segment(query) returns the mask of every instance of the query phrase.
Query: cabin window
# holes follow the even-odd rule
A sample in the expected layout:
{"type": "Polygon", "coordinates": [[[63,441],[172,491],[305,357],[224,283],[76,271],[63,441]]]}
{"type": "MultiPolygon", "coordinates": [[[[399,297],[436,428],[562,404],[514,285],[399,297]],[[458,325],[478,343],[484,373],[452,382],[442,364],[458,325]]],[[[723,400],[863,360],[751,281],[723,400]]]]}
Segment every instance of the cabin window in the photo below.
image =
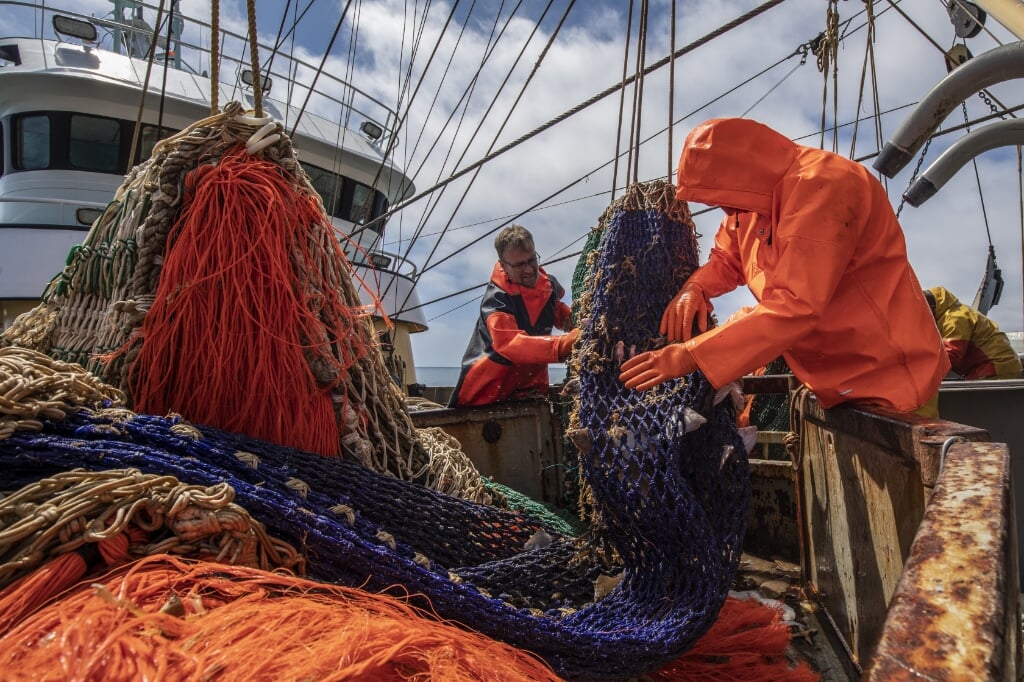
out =
{"type": "Polygon", "coordinates": [[[352,222],[358,225],[362,225],[368,222],[372,217],[372,213],[374,193],[371,187],[360,183],[353,183],[353,190],[350,214],[352,222]]]}
{"type": "Polygon", "coordinates": [[[169,137],[176,131],[169,129],[147,124],[142,124],[135,161],[136,164],[149,159],[152,155],[153,150],[156,144],[161,140],[169,137]]]}
{"type": "MultiPolygon", "coordinates": [[[[352,179],[306,163],[301,163],[313,187],[320,196],[328,215],[361,225],[385,213],[388,206],[386,195],[352,179]]],[[[374,223],[371,228],[374,232],[382,233],[383,224],[374,223]]]]}
{"type": "Polygon", "coordinates": [[[115,173],[119,172],[119,157],[121,133],[120,123],[115,119],[73,114],[70,121],[70,132],[68,154],[68,160],[71,166],[78,169],[101,172],[115,173]]]}
{"type": "Polygon", "coordinates": [[[21,170],[37,170],[49,167],[50,163],[50,121],[47,115],[27,115],[15,119],[15,129],[16,133],[14,166],[21,170]]]}
{"type": "Polygon", "coordinates": [[[339,211],[344,178],[341,176],[308,164],[302,164],[310,180],[311,184],[320,196],[326,212],[332,216],[343,217],[339,211]]]}

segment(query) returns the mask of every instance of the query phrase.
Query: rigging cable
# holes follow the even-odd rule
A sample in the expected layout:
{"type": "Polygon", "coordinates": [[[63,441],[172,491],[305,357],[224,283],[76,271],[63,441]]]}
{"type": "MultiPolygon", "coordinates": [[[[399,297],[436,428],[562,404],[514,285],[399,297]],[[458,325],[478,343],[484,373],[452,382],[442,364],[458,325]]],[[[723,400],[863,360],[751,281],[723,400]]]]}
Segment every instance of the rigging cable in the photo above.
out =
{"type": "MultiPolygon", "coordinates": [[[[839,17],[837,6],[837,0],[828,0],[828,5],[826,11],[825,31],[820,41],[816,53],[818,69],[823,75],[822,105],[821,118],[821,136],[819,144],[820,148],[824,149],[824,134],[826,129],[828,92],[828,81],[830,66],[833,79],[833,123],[838,116],[838,34],[839,17]]],[[[838,140],[837,133],[833,133],[833,151],[838,151],[838,140]]]]}
{"type": "Polygon", "coordinates": [[[254,112],[256,118],[262,118],[263,114],[262,95],[262,79],[260,75],[260,70],[258,56],[258,35],[256,25],[256,15],[255,0],[246,0],[247,13],[248,33],[251,62],[250,66],[253,76],[253,85],[254,112]]]}
{"type": "MultiPolygon", "coordinates": [[[[627,79],[627,83],[613,85],[583,102],[466,167],[455,172],[441,182],[416,194],[412,197],[391,208],[388,212],[374,220],[381,221],[417,202],[443,186],[449,184],[547,130],[586,109],[629,84],[641,74],[636,74],[627,79]]],[[[771,9],[786,0],[767,0],[767,1],[730,22],[701,37],[676,51],[672,56],[679,57],[719,37],[725,33],[771,9]]],[[[670,56],[666,56],[657,62],[646,68],[643,75],[648,75],[669,63],[670,56]]]]}
{"type": "MultiPolygon", "coordinates": [[[[438,170],[438,178],[442,175],[447,164],[454,150],[454,140],[458,138],[467,114],[483,68],[493,54],[495,46],[522,4],[522,0],[514,7],[500,32],[495,37],[495,33],[504,5],[503,1],[495,14],[484,55],[479,65],[460,96],[459,100],[453,107],[444,125],[425,154],[420,166],[412,175],[416,177],[440,142],[442,133],[446,131],[459,113],[458,121],[452,134],[452,141],[438,170]]],[[[443,190],[436,195],[430,198],[429,205],[422,213],[402,257],[407,260],[414,246],[425,227],[430,217],[440,204],[445,192],[443,190]]],[[[475,0],[470,7],[466,20],[462,22],[457,40],[449,55],[449,58],[442,77],[442,82],[447,78],[465,33],[468,20],[476,6],[475,0]]],[[[441,88],[436,88],[434,96],[414,147],[410,154],[410,158],[415,154],[426,130],[426,123],[440,96],[441,88]]],[[[469,138],[459,159],[463,158],[482,127],[482,119],[477,128],[469,138]]],[[[414,291],[411,287],[399,307],[403,308],[414,291]]],[[[393,278],[388,284],[388,291],[395,282],[393,278]]],[[[426,261],[434,254],[432,250],[426,261]]],[[[450,226],[453,215],[446,226],[450,226]]],[[[460,201],[455,210],[459,210],[460,201]]],[[[490,106],[494,104],[493,99],[490,106]]]]}
{"type": "MultiPolygon", "coordinates": [[[[134,161],[142,128],[142,119],[148,92],[157,41],[158,31],[154,30],[151,37],[147,66],[142,89],[141,90],[139,104],[129,157],[129,164],[134,161]]],[[[164,0],[161,0],[159,5],[156,26],[159,27],[162,20],[164,8],[164,0]]],[[[161,102],[166,92],[166,79],[161,94],[161,102]]],[[[123,17],[117,16],[117,21],[121,21],[123,17]]]]}
{"type": "MultiPolygon", "coordinates": [[[[671,183],[675,180],[673,170],[675,166],[673,144],[673,132],[674,100],[675,70],[675,57],[671,56],[669,66],[669,89],[667,146],[668,164],[667,181],[671,183]]],[[[675,53],[676,35],[676,4],[672,1],[670,24],[670,55],[675,53]]]]}
{"type": "Polygon", "coordinates": [[[878,95],[878,85],[874,51],[875,29],[874,0],[865,0],[865,6],[867,31],[865,42],[864,60],[862,64],[859,84],[857,105],[855,110],[858,114],[853,130],[849,158],[853,158],[856,154],[856,145],[858,136],[860,119],[859,114],[863,104],[866,81],[869,65],[873,96],[872,100],[876,147],[880,149],[883,145],[879,116],[880,106],[878,95]]]}
{"type": "MultiPolygon", "coordinates": [[[[642,74],[636,81],[634,88],[634,101],[633,114],[630,131],[630,153],[632,157],[632,167],[631,182],[638,183],[639,171],[640,142],[643,102],[644,78],[642,74]]],[[[641,15],[638,33],[637,48],[637,60],[636,73],[643,74],[646,57],[647,34],[649,10],[648,0],[641,0],[641,15]]]]}
{"type": "MultiPolygon", "coordinates": [[[[323,70],[352,2],[352,0],[347,0],[340,17],[331,36],[330,40],[314,76],[303,103],[298,112],[289,135],[293,138],[311,97],[315,90],[315,86],[323,70]]],[[[259,97],[260,92],[259,85],[261,80],[258,76],[259,72],[259,67],[256,55],[255,30],[254,18],[252,17],[250,31],[252,32],[251,41],[253,68],[254,78],[253,76],[254,97],[259,97]]],[[[257,100],[257,106],[256,117],[262,116],[260,100],[257,100]]],[[[251,4],[255,0],[246,0],[251,4]]]]}
{"type": "MultiPolygon", "coordinates": [[[[419,168],[412,175],[416,175],[423,167],[441,139],[441,133],[446,131],[460,109],[462,110],[462,115],[453,135],[456,139],[469,107],[471,98],[483,68],[494,53],[494,48],[509,25],[522,4],[521,0],[510,13],[496,38],[494,32],[501,15],[501,8],[495,13],[495,17],[485,54],[480,64],[449,115],[440,133],[434,136],[434,142],[427,151],[419,168]]],[[[431,197],[431,204],[422,214],[413,235],[410,239],[402,257],[408,259],[412,249],[422,233],[430,216],[440,203],[444,193],[443,191],[436,196],[431,197]]],[[[456,164],[463,159],[482,128],[484,119],[488,116],[496,101],[497,95],[503,90],[509,79],[513,70],[520,60],[530,39],[528,39],[522,49],[491,102],[476,129],[467,142],[465,147],[456,164]]],[[[465,31],[467,21],[464,21],[455,46],[452,50],[442,80],[447,78],[465,31]]],[[[454,144],[449,146],[448,153],[438,171],[438,177],[444,174],[444,167],[447,163],[451,153],[454,148],[454,144]]],[[[411,155],[415,153],[426,129],[426,121],[429,116],[429,112],[411,155]]],[[[436,88],[434,99],[431,103],[429,110],[433,111],[439,97],[441,88],[436,88]]],[[[453,214],[441,234],[450,226],[455,214],[453,214]]],[[[404,306],[412,292],[411,290],[400,306],[404,306]]],[[[475,1],[470,9],[470,15],[475,7],[475,1]]],[[[537,31],[536,25],[530,37],[537,31]]],[[[432,250],[427,260],[434,254],[432,250]]],[[[436,251],[437,244],[433,247],[436,251]]]]}
{"type": "MultiPolygon", "coordinates": [[[[589,176],[610,166],[615,160],[609,160],[561,187],[540,201],[510,216],[505,216],[504,221],[462,247],[464,249],[488,237],[510,222],[545,205],[548,201],[560,195],[570,188],[586,180],[589,176]]],[[[731,93],[759,78],[787,60],[802,53],[802,48],[813,41],[809,41],[770,66],[709,100],[679,119],[676,123],[681,123],[731,93]]],[[[402,312],[419,309],[487,286],[484,282],[465,289],[430,300],[408,308],[402,308],[402,312]]],[[[559,258],[545,260],[546,265],[570,258],[579,257],[583,251],[577,251],[559,258]]],[[[669,126],[657,131],[641,140],[641,144],[648,142],[668,130],[669,126]]],[[[719,209],[712,207],[707,209],[693,211],[693,216],[719,209]]],[[[625,155],[624,151],[619,153],[620,158],[625,155]]],[[[573,242],[579,242],[586,234],[573,242]]],[[[455,255],[445,256],[442,261],[455,255]]],[[[429,268],[436,267],[440,261],[429,268]]]]}
{"type": "MultiPolygon", "coordinates": [[[[510,105],[503,121],[497,132],[487,148],[488,153],[493,150],[506,126],[511,119],[513,114],[516,110],[527,88],[537,74],[538,70],[543,62],[556,38],[560,33],[571,10],[575,3],[575,0],[570,0],[559,20],[558,24],[535,63],[534,67],[526,78],[519,90],[514,102],[510,105]]],[[[455,255],[454,253],[441,259],[437,262],[431,265],[430,260],[436,252],[441,240],[455,218],[455,210],[441,231],[441,236],[437,239],[415,281],[418,282],[424,272],[429,270],[455,255]]],[[[535,29],[526,39],[520,52],[499,89],[499,93],[505,87],[514,70],[528,45],[534,37],[540,26],[540,21],[535,25],[535,29]]],[[[475,181],[482,166],[476,168],[467,186],[463,191],[462,197],[459,201],[456,211],[461,207],[469,192],[469,189],[475,181]]],[[[477,133],[482,127],[483,121],[492,110],[497,97],[488,107],[482,118],[477,133]]],[[[552,1],[550,0],[541,18],[543,19],[552,6],[552,1]]],[[[467,144],[462,156],[459,160],[460,163],[469,151],[469,144],[467,144]]],[[[414,246],[412,242],[407,249],[407,255],[414,246]]],[[[504,223],[496,227],[494,231],[508,223],[504,223]]],[[[401,304],[408,303],[408,299],[401,304]]],[[[417,238],[412,241],[415,242],[417,238]]]]}
{"type": "MultiPolygon", "coordinates": [[[[495,16],[484,57],[466,86],[441,129],[433,138],[433,142],[425,154],[419,167],[410,174],[414,177],[418,175],[440,142],[442,134],[446,132],[457,114],[462,112],[451,138],[457,139],[484,66],[494,53],[495,46],[510,24],[522,3],[520,0],[510,14],[497,36],[493,35],[502,11],[500,7],[495,16]]],[[[504,88],[525,50],[525,44],[481,119],[476,129],[467,141],[462,153],[456,161],[456,165],[463,159],[482,128],[483,123],[496,103],[497,96],[504,88]]],[[[444,191],[431,198],[432,205],[423,212],[404,255],[407,258],[430,217],[436,209],[444,195],[444,191]]],[[[435,88],[435,94],[410,157],[415,154],[426,130],[426,123],[440,96],[441,88],[435,88]]],[[[442,80],[447,78],[451,70],[454,59],[463,38],[467,21],[462,23],[462,29],[450,54],[442,80]]],[[[454,141],[449,147],[437,173],[437,178],[441,177],[454,149],[454,141]]],[[[475,3],[469,12],[475,8],[475,3]]]]}
{"type": "Polygon", "coordinates": [[[219,0],[212,0],[211,5],[211,44],[210,53],[211,65],[210,69],[211,91],[211,106],[210,115],[216,115],[219,111],[219,78],[220,54],[219,50],[220,32],[220,11],[219,0]]]}
{"type": "MultiPolygon", "coordinates": [[[[645,69],[643,74],[635,74],[626,80],[629,82],[614,85],[531,131],[455,173],[436,185],[420,192],[376,219],[383,220],[395,212],[399,211],[417,202],[438,189],[475,170],[508,151],[620,90],[638,77],[649,75],[669,62],[671,56],[666,56],[645,69]]],[[[719,37],[727,32],[784,2],[784,0],[768,0],[757,7],[747,12],[736,19],[716,29],[676,51],[673,56],[681,56],[719,37]]],[[[460,251],[456,251],[420,271],[420,275],[448,260],[460,251]]],[[[484,235],[465,246],[461,250],[488,235],[484,235]]]]}
{"type": "MultiPolygon", "coordinates": [[[[591,175],[615,163],[615,158],[596,167],[532,205],[509,217],[509,219],[472,240],[437,263],[421,271],[420,275],[463,250],[489,236],[510,222],[542,206],[548,201],[587,179],[591,175]]],[[[677,124],[685,120],[766,73],[789,59],[801,53],[804,46],[800,46],[790,54],[694,109],[678,119],[677,124]]],[[[653,133],[642,140],[641,144],[649,142],[664,133],[669,128],[667,127],[653,133]]],[[[435,302],[449,298],[445,296],[407,309],[402,308],[401,312],[418,309],[435,302]]],[[[452,295],[458,295],[472,290],[477,287],[471,287],[452,295]]],[[[704,211],[695,211],[694,216],[705,212],[718,209],[708,209],[704,211]]],[[[549,265],[562,259],[545,261],[544,265],[549,265]]],[[[625,153],[620,151],[619,158],[625,153]]]]}
{"type": "Polygon", "coordinates": [[[634,0],[630,0],[629,9],[627,17],[626,39],[623,54],[621,82],[622,86],[619,92],[619,104],[617,124],[615,130],[615,152],[612,176],[612,191],[611,200],[614,201],[618,175],[618,160],[621,155],[621,148],[622,126],[624,114],[624,106],[628,68],[628,63],[632,33],[632,23],[634,11],[634,0]]]}
{"type": "Polygon", "coordinates": [[[795,73],[797,69],[806,63],[807,55],[809,48],[808,44],[804,44],[799,47],[801,58],[800,62],[795,65],[774,85],[741,114],[740,117],[745,117],[759,104],[786,81],[791,76],[795,73]]]}

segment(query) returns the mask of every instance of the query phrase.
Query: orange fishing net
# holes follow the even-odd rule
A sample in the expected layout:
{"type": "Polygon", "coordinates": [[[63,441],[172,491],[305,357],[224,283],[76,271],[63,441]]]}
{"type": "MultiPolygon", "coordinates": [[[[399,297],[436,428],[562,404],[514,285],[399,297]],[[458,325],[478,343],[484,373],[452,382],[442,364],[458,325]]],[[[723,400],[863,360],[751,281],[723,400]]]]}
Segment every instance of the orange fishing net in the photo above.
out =
{"type": "Polygon", "coordinates": [[[0,638],[0,666],[6,680],[255,680],[477,680],[558,680],[540,659],[482,635],[422,616],[403,601],[350,588],[319,583],[287,575],[208,562],[189,562],[163,555],[139,560],[104,575],[95,583],[83,582],[46,607],[25,617],[0,638]]]}
{"type": "MultiPolygon", "coordinates": [[[[61,577],[53,570],[41,569],[0,591],[5,618],[0,625],[0,667],[6,680],[74,680],[133,681],[143,679],[204,680],[417,680],[502,682],[560,680],[541,660],[522,650],[436,619],[395,598],[299,578],[291,574],[157,555],[126,564],[93,581],[82,581],[43,607],[35,604],[9,611],[46,581],[61,577]]],[[[679,680],[812,682],[818,678],[805,665],[793,669],[785,655],[790,635],[777,610],[755,602],[729,599],[712,629],[684,656],[649,679],[679,680]]]]}

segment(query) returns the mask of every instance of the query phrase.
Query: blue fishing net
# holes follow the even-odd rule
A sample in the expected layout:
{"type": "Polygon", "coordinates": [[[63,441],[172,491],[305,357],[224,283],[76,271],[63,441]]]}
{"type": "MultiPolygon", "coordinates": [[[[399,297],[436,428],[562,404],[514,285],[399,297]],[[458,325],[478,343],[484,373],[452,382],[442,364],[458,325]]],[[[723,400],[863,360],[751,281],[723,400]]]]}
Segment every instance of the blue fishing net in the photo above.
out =
{"type": "Polygon", "coordinates": [[[632,193],[608,219],[583,312],[586,317],[573,359],[581,380],[578,404],[572,418],[583,481],[590,491],[592,528],[582,540],[564,536],[558,529],[526,514],[473,503],[365,468],[350,459],[331,459],[204,426],[191,428],[176,416],[137,415],[123,410],[81,411],[59,421],[47,421],[40,433],[19,432],[0,442],[4,489],[15,489],[61,471],[134,468],[206,487],[226,480],[235,491],[235,500],[273,536],[291,543],[306,556],[309,578],[405,596],[440,616],[542,656],[558,674],[570,679],[624,679],[650,672],[680,656],[711,626],[725,598],[739,559],[749,496],[749,472],[730,402],[715,404],[715,390],[699,372],[644,393],[628,390],[616,378],[623,357],[658,346],[661,311],[696,264],[696,241],[688,215],[666,201],[663,187],[654,202],[645,193],[632,193]],[[607,595],[595,600],[595,582],[612,575],[619,580],[607,595]],[[707,423],[688,431],[697,414],[707,423]]]}

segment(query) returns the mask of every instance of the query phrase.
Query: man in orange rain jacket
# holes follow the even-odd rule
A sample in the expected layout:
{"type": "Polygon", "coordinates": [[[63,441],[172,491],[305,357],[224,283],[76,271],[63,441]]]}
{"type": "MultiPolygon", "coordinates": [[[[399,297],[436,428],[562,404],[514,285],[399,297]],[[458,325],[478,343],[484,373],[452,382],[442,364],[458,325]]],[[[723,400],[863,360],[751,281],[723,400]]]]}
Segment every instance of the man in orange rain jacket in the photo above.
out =
{"type": "Polygon", "coordinates": [[[540,269],[531,233],[520,225],[510,225],[502,230],[494,240],[498,258],[480,306],[480,315],[464,356],[460,376],[448,406],[478,406],[538,393],[546,395],[549,384],[547,364],[565,361],[579,332],[573,329],[566,335],[551,336],[552,327],[569,331],[571,311],[561,299],[565,292],[555,278],[540,269]]]}
{"type": "Polygon", "coordinates": [[[731,382],[782,355],[798,379],[811,390],[824,408],[848,402],[937,416],[937,389],[950,366],[919,283],[908,261],[904,236],[882,185],[862,165],[833,153],[799,145],[766,126],[748,119],[718,119],[700,124],[686,139],[678,169],[677,198],[721,207],[726,212],[707,263],[692,274],[664,313],[661,330],[672,344],[637,356],[623,364],[620,378],[631,388],[642,390],[700,368],[716,388],[731,382]],[[707,330],[712,299],[746,284],[759,303],[707,333],[692,334],[707,330]]]}
{"type": "Polygon", "coordinates": [[[934,287],[923,292],[930,305],[953,370],[965,379],[1005,379],[1022,378],[1022,367],[1020,359],[1005,333],[1000,330],[997,324],[977,310],[960,302],[952,293],[942,287],[934,287]]]}

